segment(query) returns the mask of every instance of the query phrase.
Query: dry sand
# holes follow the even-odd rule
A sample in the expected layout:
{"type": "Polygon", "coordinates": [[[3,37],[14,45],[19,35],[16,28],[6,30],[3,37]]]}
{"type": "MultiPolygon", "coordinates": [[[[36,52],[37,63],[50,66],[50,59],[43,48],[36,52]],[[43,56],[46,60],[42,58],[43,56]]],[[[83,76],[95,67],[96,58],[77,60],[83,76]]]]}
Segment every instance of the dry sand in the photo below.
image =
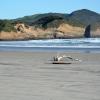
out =
{"type": "Polygon", "coordinates": [[[41,52],[0,52],[0,100],[100,100],[100,54],[98,53],[65,53],[65,54],[82,60],[82,62],[75,62],[71,64],[67,65],[57,65],[51,64],[49,63],[52,56],[56,54],[55,52],[45,52],[47,53],[41,52]]]}

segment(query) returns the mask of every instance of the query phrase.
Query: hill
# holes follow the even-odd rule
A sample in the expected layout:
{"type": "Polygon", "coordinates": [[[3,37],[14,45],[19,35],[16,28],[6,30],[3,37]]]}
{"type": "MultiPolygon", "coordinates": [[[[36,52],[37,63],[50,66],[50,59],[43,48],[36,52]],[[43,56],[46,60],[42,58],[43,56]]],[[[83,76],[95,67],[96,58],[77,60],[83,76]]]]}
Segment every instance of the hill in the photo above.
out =
{"type": "Polygon", "coordinates": [[[23,16],[25,17],[9,20],[0,20],[0,38],[1,40],[6,39],[4,40],[8,39],[9,41],[9,39],[13,40],[18,39],[31,39],[48,38],[72,38],[83,37],[84,32],[86,27],[89,25],[91,25],[92,32],[91,33],[92,35],[90,36],[95,37],[100,37],[100,14],[97,13],[86,9],[82,9],[73,12],[69,14],[53,13],[37,14],[29,16],[23,16]]]}
{"type": "MultiPolygon", "coordinates": [[[[84,27],[90,24],[94,27],[94,26],[98,25],[96,24],[100,25],[100,14],[97,13],[86,9],[82,9],[82,10],[75,11],[70,14],[69,14],[68,18],[69,16],[69,20],[74,21],[76,21],[82,24],[84,27]]],[[[95,28],[96,28],[97,27],[95,27],[95,28]]]]}
{"type": "MultiPolygon", "coordinates": [[[[72,14],[68,14],[52,13],[41,14],[37,14],[30,16],[26,16],[22,18],[15,19],[16,21],[20,21],[32,26],[36,25],[37,26],[44,26],[44,27],[49,25],[49,27],[50,25],[51,27],[53,23],[54,24],[55,24],[55,28],[56,27],[56,23],[58,24],[57,25],[61,24],[62,21],[63,22],[74,26],[85,27],[90,24],[94,27],[97,28],[100,24],[100,14],[97,13],[86,9],[81,9],[83,10],[78,10],[71,13],[72,14]],[[56,22],[61,22],[60,23],[58,23],[56,22]],[[49,24],[51,23],[52,24],[51,25],[49,24]],[[54,23],[53,22],[54,21],[55,21],[54,23]]],[[[53,28],[54,26],[53,24],[53,28]]]]}

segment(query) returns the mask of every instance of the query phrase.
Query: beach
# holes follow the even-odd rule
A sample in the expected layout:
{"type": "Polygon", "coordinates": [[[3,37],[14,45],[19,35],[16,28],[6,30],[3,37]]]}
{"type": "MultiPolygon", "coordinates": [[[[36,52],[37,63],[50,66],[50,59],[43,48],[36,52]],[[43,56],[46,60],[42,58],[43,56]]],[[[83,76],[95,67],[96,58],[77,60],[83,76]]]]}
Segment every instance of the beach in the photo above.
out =
{"type": "Polygon", "coordinates": [[[70,64],[51,64],[51,61],[52,57],[56,55],[58,53],[56,51],[52,52],[47,51],[43,52],[34,52],[10,51],[0,51],[0,100],[49,100],[100,100],[100,53],[94,53],[66,52],[60,52],[60,55],[65,55],[82,60],[80,62],[76,61],[70,64]]]}

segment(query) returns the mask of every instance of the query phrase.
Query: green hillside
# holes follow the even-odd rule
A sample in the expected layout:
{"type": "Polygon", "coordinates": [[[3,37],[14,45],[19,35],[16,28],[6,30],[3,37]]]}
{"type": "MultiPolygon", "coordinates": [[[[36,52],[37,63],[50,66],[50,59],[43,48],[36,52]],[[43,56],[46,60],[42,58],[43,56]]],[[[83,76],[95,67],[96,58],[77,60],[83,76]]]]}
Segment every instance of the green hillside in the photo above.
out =
{"type": "Polygon", "coordinates": [[[29,25],[33,26],[35,25],[37,27],[41,27],[43,28],[55,26],[55,27],[59,26],[59,24],[63,23],[67,23],[74,26],[85,27],[90,24],[93,26],[91,27],[98,28],[96,27],[100,26],[100,14],[97,13],[86,9],[81,9],[83,10],[78,10],[73,12],[70,14],[66,14],[54,13],[38,14],[30,16],[24,16],[26,17],[16,19],[16,21],[21,21],[29,25]]]}
{"type": "Polygon", "coordinates": [[[29,16],[26,16],[24,17],[11,20],[0,20],[0,31],[6,31],[10,32],[11,31],[15,31],[14,27],[14,23],[18,22],[22,22],[26,24],[26,25],[35,26],[37,29],[37,27],[47,29],[45,28],[53,27],[53,28],[57,27],[62,23],[66,23],[72,25],[72,26],[85,27],[90,24],[91,24],[92,28],[92,29],[96,29],[96,28],[100,27],[100,14],[97,13],[86,9],[81,9],[83,10],[78,10],[73,12],[70,14],[53,13],[37,14],[29,16]]]}
{"type": "Polygon", "coordinates": [[[16,31],[14,27],[13,21],[9,20],[0,20],[0,32],[3,31],[7,32],[16,31]]]}
{"type": "Polygon", "coordinates": [[[83,26],[86,26],[90,24],[94,27],[94,26],[98,24],[99,26],[100,24],[100,14],[97,13],[86,9],[82,9],[82,10],[75,11],[70,14],[69,13],[68,19],[72,21],[81,23],[83,26]]]}

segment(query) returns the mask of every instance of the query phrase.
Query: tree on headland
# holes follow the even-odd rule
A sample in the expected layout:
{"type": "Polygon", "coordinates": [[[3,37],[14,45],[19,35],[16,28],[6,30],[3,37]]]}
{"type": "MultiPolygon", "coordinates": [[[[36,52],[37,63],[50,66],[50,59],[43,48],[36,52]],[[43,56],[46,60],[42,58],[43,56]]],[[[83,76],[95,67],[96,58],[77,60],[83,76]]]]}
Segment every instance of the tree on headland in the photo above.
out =
{"type": "Polygon", "coordinates": [[[0,32],[3,31],[8,32],[15,31],[15,29],[12,21],[8,20],[0,20],[0,32]]]}

